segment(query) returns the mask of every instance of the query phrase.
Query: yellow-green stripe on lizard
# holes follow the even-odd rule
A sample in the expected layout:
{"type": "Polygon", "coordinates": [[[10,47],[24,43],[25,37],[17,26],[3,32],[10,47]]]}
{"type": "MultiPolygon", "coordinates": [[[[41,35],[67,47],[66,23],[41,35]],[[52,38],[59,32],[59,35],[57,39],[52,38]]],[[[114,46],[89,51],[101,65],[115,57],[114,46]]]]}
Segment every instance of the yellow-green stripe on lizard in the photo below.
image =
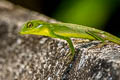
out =
{"type": "Polygon", "coordinates": [[[70,38],[81,38],[93,40],[99,40],[103,42],[106,40],[108,40],[115,43],[120,44],[120,38],[117,37],[107,32],[93,28],[81,25],[66,23],[50,23],[39,20],[33,20],[26,22],[22,27],[22,28],[20,32],[22,34],[30,34],[37,35],[48,36],[50,37],[62,39],[67,41],[69,45],[71,52],[73,55],[74,56],[75,51],[74,47],[70,38]]]}

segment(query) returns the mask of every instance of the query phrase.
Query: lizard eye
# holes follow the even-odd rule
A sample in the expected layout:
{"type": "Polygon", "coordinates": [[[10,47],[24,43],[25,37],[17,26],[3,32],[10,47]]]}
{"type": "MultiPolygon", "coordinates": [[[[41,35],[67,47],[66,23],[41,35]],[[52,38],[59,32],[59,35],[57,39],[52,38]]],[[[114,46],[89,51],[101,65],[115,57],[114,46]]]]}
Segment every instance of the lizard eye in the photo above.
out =
{"type": "Polygon", "coordinates": [[[33,24],[30,22],[27,23],[27,28],[32,28],[33,24]]]}

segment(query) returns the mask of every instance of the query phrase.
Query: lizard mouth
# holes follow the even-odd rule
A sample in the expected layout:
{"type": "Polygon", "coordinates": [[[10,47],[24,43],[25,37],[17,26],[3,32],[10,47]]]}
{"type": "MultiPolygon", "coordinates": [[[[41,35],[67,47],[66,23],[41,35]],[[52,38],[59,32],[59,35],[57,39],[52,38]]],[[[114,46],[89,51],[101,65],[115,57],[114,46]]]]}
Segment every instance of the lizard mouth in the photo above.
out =
{"type": "Polygon", "coordinates": [[[29,29],[31,30],[25,30],[27,31],[22,30],[18,33],[22,34],[30,34],[34,33],[35,30],[29,29]]]}
{"type": "Polygon", "coordinates": [[[25,34],[25,32],[18,32],[21,34],[25,34]]]}
{"type": "Polygon", "coordinates": [[[23,31],[25,32],[22,31],[18,33],[23,34],[28,34],[28,31],[23,31]]]}

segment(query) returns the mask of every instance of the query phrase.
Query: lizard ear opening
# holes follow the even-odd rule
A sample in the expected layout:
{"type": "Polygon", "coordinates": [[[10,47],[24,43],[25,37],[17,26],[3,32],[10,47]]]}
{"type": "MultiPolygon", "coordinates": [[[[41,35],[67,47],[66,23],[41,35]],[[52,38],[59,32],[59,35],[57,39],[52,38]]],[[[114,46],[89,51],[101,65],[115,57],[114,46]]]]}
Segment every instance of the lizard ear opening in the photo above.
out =
{"type": "Polygon", "coordinates": [[[27,24],[27,28],[32,28],[33,25],[32,22],[28,22],[27,24]]]}

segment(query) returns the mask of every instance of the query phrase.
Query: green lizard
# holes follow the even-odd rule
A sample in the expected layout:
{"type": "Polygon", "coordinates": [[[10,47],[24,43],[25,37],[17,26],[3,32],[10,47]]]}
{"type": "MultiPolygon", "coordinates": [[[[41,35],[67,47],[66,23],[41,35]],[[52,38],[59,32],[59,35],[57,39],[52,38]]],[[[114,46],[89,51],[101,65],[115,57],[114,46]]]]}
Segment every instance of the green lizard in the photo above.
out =
{"type": "Polygon", "coordinates": [[[93,28],[81,25],[66,23],[50,23],[39,20],[33,20],[26,22],[22,27],[22,28],[20,32],[22,34],[28,34],[39,35],[48,36],[50,37],[62,39],[67,41],[69,45],[72,55],[74,56],[75,51],[74,47],[70,38],[84,38],[92,40],[99,40],[103,42],[106,40],[119,44],[120,44],[120,38],[117,37],[107,32],[93,28]]]}

